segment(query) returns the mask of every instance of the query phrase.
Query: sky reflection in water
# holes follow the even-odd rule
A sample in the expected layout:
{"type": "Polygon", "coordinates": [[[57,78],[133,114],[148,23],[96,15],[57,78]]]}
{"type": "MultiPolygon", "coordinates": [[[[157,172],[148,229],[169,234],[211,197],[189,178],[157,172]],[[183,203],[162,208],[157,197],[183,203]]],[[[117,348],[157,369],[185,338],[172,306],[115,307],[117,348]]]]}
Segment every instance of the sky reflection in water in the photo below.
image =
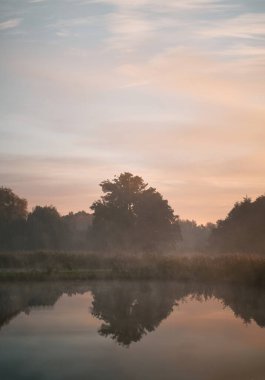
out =
{"type": "Polygon", "coordinates": [[[242,380],[249,379],[261,380],[265,378],[265,293],[261,290],[240,287],[214,286],[150,282],[89,282],[91,283],[15,284],[2,284],[0,288],[0,370],[1,380],[20,379],[185,379],[238,379],[242,380]]]}

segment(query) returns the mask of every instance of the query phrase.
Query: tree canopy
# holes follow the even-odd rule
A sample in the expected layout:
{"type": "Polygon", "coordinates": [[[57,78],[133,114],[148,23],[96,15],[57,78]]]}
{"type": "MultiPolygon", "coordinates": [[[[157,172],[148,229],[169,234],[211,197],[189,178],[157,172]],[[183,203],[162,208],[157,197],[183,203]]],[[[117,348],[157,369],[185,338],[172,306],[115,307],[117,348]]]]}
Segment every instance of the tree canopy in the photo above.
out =
{"type": "Polygon", "coordinates": [[[24,244],[22,241],[25,235],[25,224],[27,216],[27,202],[25,199],[18,197],[10,188],[1,187],[0,190],[0,247],[7,248],[16,248],[24,244]]]}
{"type": "Polygon", "coordinates": [[[47,249],[56,248],[54,249],[62,248],[63,242],[65,235],[65,230],[64,226],[63,221],[55,207],[51,206],[36,206],[33,211],[29,214],[27,222],[28,246],[34,249],[38,248],[47,249]]]}
{"type": "Polygon", "coordinates": [[[224,220],[219,220],[216,227],[213,231],[211,237],[211,246],[221,251],[234,252],[246,252],[265,253],[265,195],[259,197],[254,201],[247,197],[244,198],[242,202],[237,202],[224,220]]]}
{"type": "Polygon", "coordinates": [[[0,218],[1,222],[9,223],[20,219],[25,219],[27,216],[27,201],[24,199],[18,197],[11,189],[3,187],[0,187],[0,218]]]}
{"type": "Polygon", "coordinates": [[[84,249],[88,248],[89,242],[89,231],[91,224],[92,215],[88,214],[83,211],[75,214],[73,213],[63,217],[59,214],[56,208],[52,206],[36,206],[32,211],[28,213],[26,200],[16,195],[11,189],[2,187],[0,189],[0,250],[33,249],[74,249],[84,249]]]}
{"type": "Polygon", "coordinates": [[[162,195],[153,188],[148,186],[141,177],[126,172],[115,177],[112,181],[108,180],[102,182],[100,185],[104,194],[101,199],[93,203],[91,208],[94,212],[93,226],[92,231],[96,247],[106,250],[115,250],[120,249],[152,251],[175,248],[177,242],[180,238],[180,231],[178,222],[178,218],[174,213],[173,209],[169,206],[168,201],[163,199],[162,195]]]}
{"type": "Polygon", "coordinates": [[[181,220],[179,221],[182,237],[182,241],[178,244],[180,252],[204,252],[208,247],[209,237],[215,225],[211,223],[207,223],[206,225],[202,225],[197,224],[195,220],[181,220]]]}

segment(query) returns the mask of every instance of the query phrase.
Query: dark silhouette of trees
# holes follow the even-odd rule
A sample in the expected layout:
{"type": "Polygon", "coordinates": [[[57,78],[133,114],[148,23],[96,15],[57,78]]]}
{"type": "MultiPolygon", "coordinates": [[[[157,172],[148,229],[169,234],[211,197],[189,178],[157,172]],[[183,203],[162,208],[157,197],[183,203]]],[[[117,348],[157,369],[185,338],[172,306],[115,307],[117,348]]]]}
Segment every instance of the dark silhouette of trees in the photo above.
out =
{"type": "Polygon", "coordinates": [[[27,215],[27,201],[24,199],[18,197],[11,189],[2,187],[0,189],[0,248],[5,249],[10,248],[12,249],[19,248],[25,244],[25,227],[27,215]]]}
{"type": "Polygon", "coordinates": [[[178,245],[178,249],[182,252],[205,252],[208,247],[209,238],[213,229],[215,225],[211,223],[207,223],[206,225],[199,225],[193,220],[180,220],[179,222],[182,238],[178,245]]]}
{"type": "Polygon", "coordinates": [[[261,196],[252,202],[250,198],[245,197],[242,202],[237,202],[224,220],[218,220],[216,228],[214,228],[210,238],[211,246],[219,251],[234,252],[265,253],[265,196],[261,196]]]}
{"type": "Polygon", "coordinates": [[[42,207],[38,205],[28,216],[27,224],[28,246],[31,249],[58,249],[62,248],[64,239],[66,235],[66,230],[63,221],[55,207],[49,206],[42,207]]]}
{"type": "Polygon", "coordinates": [[[111,180],[103,181],[100,185],[104,195],[91,205],[94,215],[89,214],[84,211],[61,216],[54,206],[36,206],[31,213],[27,213],[27,201],[16,195],[10,188],[0,187],[0,250],[40,249],[67,250],[84,250],[94,248],[105,253],[110,252],[116,253],[121,252],[177,252],[206,251],[206,250],[231,253],[240,252],[265,254],[265,195],[259,197],[254,201],[247,197],[242,202],[237,202],[224,220],[219,220],[217,224],[197,225],[195,221],[180,220],[168,203],[157,190],[147,185],[141,177],[125,172],[111,180]]]}
{"type": "Polygon", "coordinates": [[[65,226],[67,233],[65,240],[65,248],[69,250],[77,249],[82,250],[89,248],[89,242],[90,232],[92,224],[92,215],[85,212],[86,211],[81,211],[76,213],[71,212],[67,215],[62,217],[63,222],[65,226]]]}
{"type": "Polygon", "coordinates": [[[180,233],[178,221],[178,217],[174,215],[174,211],[163,198],[161,194],[146,184],[141,177],[126,172],[121,174],[112,181],[108,180],[101,183],[100,185],[104,194],[101,199],[93,203],[91,207],[94,213],[92,233],[96,247],[101,249],[110,251],[115,250],[139,250],[150,251],[176,248],[176,244],[180,237],[180,233]]]}
{"type": "Polygon", "coordinates": [[[60,216],[60,215],[54,206],[46,206],[44,207],[38,206],[28,215],[27,224],[27,248],[32,249],[52,249],[59,250],[57,249],[72,250],[84,250],[89,248],[89,234],[92,222],[92,215],[89,214],[83,211],[75,213],[70,213],[65,216],[60,216]]]}
{"type": "Polygon", "coordinates": [[[2,187],[0,189],[0,250],[38,249],[50,249],[83,250],[89,247],[90,232],[92,221],[92,215],[85,212],[71,213],[65,216],[60,216],[55,207],[51,206],[44,206],[46,207],[36,206],[31,213],[27,213],[27,201],[17,196],[11,189],[2,187]]]}

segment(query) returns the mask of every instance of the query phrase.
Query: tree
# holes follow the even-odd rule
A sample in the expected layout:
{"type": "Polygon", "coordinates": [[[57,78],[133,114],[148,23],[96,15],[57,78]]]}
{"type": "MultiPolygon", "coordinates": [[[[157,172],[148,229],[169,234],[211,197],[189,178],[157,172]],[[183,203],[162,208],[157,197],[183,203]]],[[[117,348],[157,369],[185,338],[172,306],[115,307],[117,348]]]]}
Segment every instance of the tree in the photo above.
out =
{"type": "Polygon", "coordinates": [[[23,247],[24,241],[23,237],[27,215],[27,201],[24,199],[18,197],[11,189],[2,187],[0,189],[0,248],[5,249],[19,248],[23,247]]]}
{"type": "Polygon", "coordinates": [[[157,191],[146,184],[141,177],[125,172],[112,180],[103,181],[100,185],[104,194],[101,199],[93,203],[91,208],[94,212],[92,231],[95,243],[97,247],[105,250],[120,249],[149,251],[175,248],[177,242],[180,237],[180,232],[178,222],[178,217],[174,215],[174,211],[157,191]]]}
{"type": "Polygon", "coordinates": [[[65,227],[67,230],[67,236],[65,241],[67,249],[80,250],[89,248],[89,236],[92,223],[92,215],[85,212],[85,211],[81,211],[76,213],[71,212],[67,215],[62,217],[65,227]]]}
{"type": "Polygon", "coordinates": [[[261,196],[252,202],[250,198],[246,197],[241,202],[237,202],[224,220],[219,220],[216,227],[213,231],[210,239],[212,247],[217,249],[217,250],[229,252],[246,252],[265,253],[265,196],[261,196]]]}
{"type": "Polygon", "coordinates": [[[62,247],[64,241],[65,233],[65,229],[63,221],[55,207],[51,206],[47,206],[43,207],[39,206],[36,206],[33,211],[29,214],[27,222],[28,240],[28,247],[31,249],[58,249],[62,247]]]}
{"type": "Polygon", "coordinates": [[[179,249],[183,252],[201,252],[205,251],[208,246],[209,241],[209,237],[215,225],[211,223],[207,223],[206,225],[199,225],[193,220],[180,220],[179,222],[182,236],[182,240],[179,245],[179,249]]]}

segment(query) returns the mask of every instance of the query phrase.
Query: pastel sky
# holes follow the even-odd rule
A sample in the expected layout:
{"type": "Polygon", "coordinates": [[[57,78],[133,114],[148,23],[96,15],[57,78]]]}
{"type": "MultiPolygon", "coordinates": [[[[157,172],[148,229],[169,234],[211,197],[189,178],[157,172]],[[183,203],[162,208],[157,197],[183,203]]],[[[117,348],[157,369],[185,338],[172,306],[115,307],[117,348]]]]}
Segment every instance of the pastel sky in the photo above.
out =
{"type": "Polygon", "coordinates": [[[0,0],[0,40],[1,46],[0,85],[0,185],[11,187],[17,194],[28,199],[30,208],[36,205],[54,204],[62,214],[83,209],[89,211],[90,204],[101,195],[98,184],[103,180],[125,171],[140,175],[167,198],[177,214],[182,218],[194,219],[201,223],[212,222],[224,217],[236,201],[247,195],[253,198],[265,193],[265,117],[264,104],[265,82],[265,0],[35,0],[0,0]]]}

